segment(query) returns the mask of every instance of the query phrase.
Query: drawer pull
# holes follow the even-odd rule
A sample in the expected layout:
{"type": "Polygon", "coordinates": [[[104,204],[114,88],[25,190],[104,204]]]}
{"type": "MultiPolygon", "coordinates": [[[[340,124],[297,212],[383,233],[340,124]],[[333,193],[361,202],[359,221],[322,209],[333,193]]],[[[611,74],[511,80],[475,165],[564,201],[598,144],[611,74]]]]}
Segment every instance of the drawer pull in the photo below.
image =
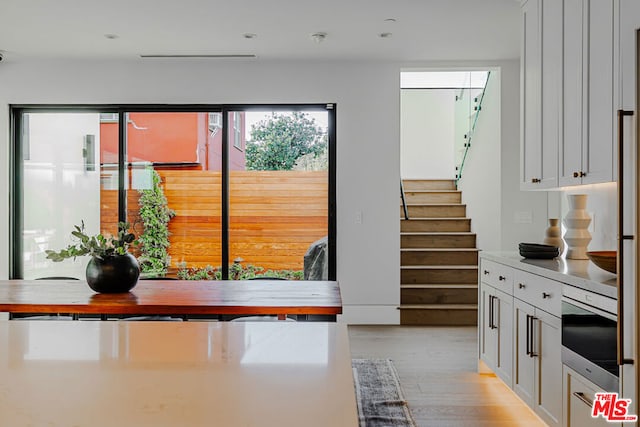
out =
{"type": "Polygon", "coordinates": [[[487,270],[484,270],[483,273],[485,275],[487,275],[491,273],[487,270]]]}
{"type": "Polygon", "coordinates": [[[551,296],[551,294],[549,293],[543,292],[542,295],[543,299],[550,298],[551,296]]]}
{"type": "Polygon", "coordinates": [[[573,395],[581,401],[591,408],[593,407],[593,402],[589,399],[588,399],[584,393],[580,392],[573,392],[573,395]]]}
{"type": "Polygon", "coordinates": [[[506,277],[504,276],[499,276],[499,280],[501,281],[505,281],[506,279],[506,277]]]}
{"type": "Polygon", "coordinates": [[[518,286],[519,289],[524,289],[526,287],[523,283],[519,283],[518,286]]]}

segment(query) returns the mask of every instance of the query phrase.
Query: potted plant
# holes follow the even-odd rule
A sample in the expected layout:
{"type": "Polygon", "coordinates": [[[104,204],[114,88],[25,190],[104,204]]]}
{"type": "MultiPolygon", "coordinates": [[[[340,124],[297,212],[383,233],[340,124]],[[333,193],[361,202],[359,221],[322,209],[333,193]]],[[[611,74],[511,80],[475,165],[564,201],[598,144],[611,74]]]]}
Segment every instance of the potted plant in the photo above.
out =
{"type": "Polygon", "coordinates": [[[82,221],[80,226],[75,225],[75,230],[71,234],[78,242],[58,252],[51,250],[46,250],[47,258],[55,262],[60,262],[69,258],[75,258],[79,256],[90,255],[91,257],[86,269],[86,278],[90,288],[99,293],[116,293],[127,292],[135,286],[140,274],[140,267],[138,261],[129,251],[129,247],[136,243],[135,235],[129,232],[129,224],[124,222],[118,223],[118,232],[116,236],[110,236],[106,237],[101,234],[90,236],[85,232],[85,225],[82,221]]]}

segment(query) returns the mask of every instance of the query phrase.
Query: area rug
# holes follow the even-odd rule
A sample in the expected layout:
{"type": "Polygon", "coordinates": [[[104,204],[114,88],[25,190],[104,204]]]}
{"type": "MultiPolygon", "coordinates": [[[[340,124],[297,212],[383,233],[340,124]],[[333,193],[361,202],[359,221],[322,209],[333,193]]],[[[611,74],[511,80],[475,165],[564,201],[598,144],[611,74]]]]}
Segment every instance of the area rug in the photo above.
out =
{"type": "Polygon", "coordinates": [[[385,359],[352,359],[353,374],[355,385],[360,427],[416,427],[402,392],[396,370],[391,360],[385,359]]]}

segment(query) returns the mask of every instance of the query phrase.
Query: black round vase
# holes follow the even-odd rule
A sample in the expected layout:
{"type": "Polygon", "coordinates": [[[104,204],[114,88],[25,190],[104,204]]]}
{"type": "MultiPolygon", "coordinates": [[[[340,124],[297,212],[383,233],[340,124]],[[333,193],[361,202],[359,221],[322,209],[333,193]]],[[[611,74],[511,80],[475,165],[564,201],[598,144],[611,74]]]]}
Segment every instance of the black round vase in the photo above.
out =
{"type": "Polygon", "coordinates": [[[86,269],[86,277],[89,287],[96,292],[101,293],[122,293],[130,291],[137,283],[140,273],[140,268],[137,259],[130,253],[125,255],[111,256],[103,259],[91,258],[86,269]]]}

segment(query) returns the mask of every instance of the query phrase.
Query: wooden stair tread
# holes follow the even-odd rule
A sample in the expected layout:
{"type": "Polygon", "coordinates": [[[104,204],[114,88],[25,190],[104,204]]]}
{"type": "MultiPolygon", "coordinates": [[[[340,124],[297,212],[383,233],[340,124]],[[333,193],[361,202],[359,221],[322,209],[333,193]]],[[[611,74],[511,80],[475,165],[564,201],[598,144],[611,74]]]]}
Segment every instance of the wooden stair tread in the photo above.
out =
{"type": "Polygon", "coordinates": [[[407,220],[403,217],[400,217],[401,221],[452,221],[470,220],[469,218],[465,217],[411,217],[407,220]]]}
{"type": "Polygon", "coordinates": [[[406,235],[406,236],[411,235],[444,235],[448,236],[450,235],[454,236],[467,235],[475,235],[475,233],[471,232],[448,232],[444,231],[424,232],[415,232],[411,231],[413,232],[400,232],[401,236],[406,235]]]}
{"type": "Polygon", "coordinates": [[[398,309],[417,310],[444,310],[442,309],[451,310],[477,310],[478,306],[477,304],[401,304],[398,309]]]}

